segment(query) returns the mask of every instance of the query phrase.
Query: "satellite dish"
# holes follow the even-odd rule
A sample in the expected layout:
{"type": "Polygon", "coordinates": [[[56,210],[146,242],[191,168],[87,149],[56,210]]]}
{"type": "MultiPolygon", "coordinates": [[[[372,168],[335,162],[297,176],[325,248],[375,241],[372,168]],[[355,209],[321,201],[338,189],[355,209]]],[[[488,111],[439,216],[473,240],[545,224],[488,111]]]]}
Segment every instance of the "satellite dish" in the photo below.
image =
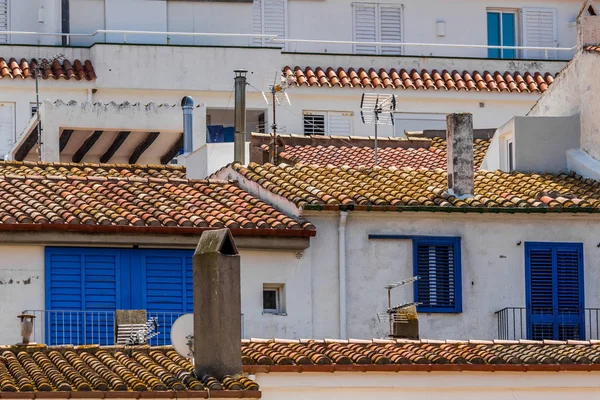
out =
{"type": "Polygon", "coordinates": [[[194,316],[191,314],[185,314],[180,317],[172,324],[170,336],[171,342],[177,352],[182,356],[191,360],[194,356],[194,316]]]}

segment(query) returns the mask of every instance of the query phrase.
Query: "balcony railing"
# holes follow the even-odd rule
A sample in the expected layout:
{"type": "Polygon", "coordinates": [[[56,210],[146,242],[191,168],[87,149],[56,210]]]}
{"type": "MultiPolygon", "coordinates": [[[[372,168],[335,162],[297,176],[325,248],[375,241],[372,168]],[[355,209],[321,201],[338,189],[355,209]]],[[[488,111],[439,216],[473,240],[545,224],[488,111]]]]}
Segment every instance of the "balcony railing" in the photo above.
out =
{"type": "MultiPolygon", "coordinates": [[[[90,311],[68,310],[27,310],[22,313],[36,315],[31,341],[51,345],[85,345],[89,344],[110,345],[115,345],[115,311],[90,311]]],[[[178,312],[147,312],[147,318],[157,318],[158,324],[158,335],[150,339],[149,344],[153,346],[171,345],[170,336],[171,327],[177,318],[185,313],[178,312]]],[[[244,334],[244,316],[242,313],[241,320],[242,338],[244,334]]]]}
{"type": "Polygon", "coordinates": [[[598,340],[600,336],[600,308],[570,309],[542,308],[508,307],[495,312],[497,323],[497,338],[504,340],[517,340],[524,339],[541,340],[545,339],[562,340],[598,340]]]}
{"type": "Polygon", "coordinates": [[[355,45],[400,48],[402,55],[416,56],[423,55],[438,55],[437,52],[444,51],[444,56],[453,57],[472,56],[472,50],[482,50],[480,58],[488,58],[487,50],[500,50],[513,51],[514,59],[542,59],[567,60],[571,58],[576,47],[540,46],[504,46],[481,44],[436,43],[398,42],[369,42],[345,40],[309,39],[286,38],[275,35],[247,33],[186,32],[149,31],[127,30],[109,30],[104,29],[86,33],[35,32],[31,31],[2,31],[1,35],[9,37],[9,43],[15,44],[11,38],[32,37],[39,39],[43,37],[54,37],[60,42],[64,39],[65,46],[71,46],[74,40],[85,40],[88,44],[95,43],[115,43],[172,44],[181,45],[184,38],[207,38],[207,44],[216,45],[222,44],[227,45],[234,43],[239,46],[260,47],[280,47],[289,52],[320,52],[311,48],[322,46],[326,53],[355,53],[352,49],[355,45]],[[445,54],[450,50],[457,50],[455,54],[449,55],[445,54]],[[526,52],[535,52],[531,56],[526,52]]]}

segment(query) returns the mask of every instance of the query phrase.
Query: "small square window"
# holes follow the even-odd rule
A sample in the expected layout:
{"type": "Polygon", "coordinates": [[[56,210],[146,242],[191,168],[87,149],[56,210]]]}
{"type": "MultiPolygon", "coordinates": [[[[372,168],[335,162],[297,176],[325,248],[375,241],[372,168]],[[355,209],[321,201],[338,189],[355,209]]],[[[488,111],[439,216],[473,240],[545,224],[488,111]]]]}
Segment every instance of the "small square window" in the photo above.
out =
{"type": "Polygon", "coordinates": [[[285,312],[284,284],[263,284],[263,313],[274,314],[284,314],[285,312]]]}

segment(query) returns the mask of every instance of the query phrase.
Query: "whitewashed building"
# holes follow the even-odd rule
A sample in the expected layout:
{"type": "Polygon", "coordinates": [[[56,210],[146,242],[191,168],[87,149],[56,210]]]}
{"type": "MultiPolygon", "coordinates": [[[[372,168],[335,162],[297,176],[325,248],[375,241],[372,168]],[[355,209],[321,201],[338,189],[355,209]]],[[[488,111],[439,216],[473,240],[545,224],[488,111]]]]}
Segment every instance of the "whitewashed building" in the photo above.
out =
{"type": "MultiPolygon", "coordinates": [[[[488,3],[473,0],[453,4],[439,0],[420,1],[360,2],[329,0],[316,3],[287,0],[191,2],[187,1],[103,0],[57,0],[32,1],[0,0],[0,9],[0,41],[0,111],[3,155],[25,129],[36,106],[34,84],[32,70],[26,71],[33,59],[49,58],[62,53],[70,64],[60,61],[61,73],[52,66],[40,83],[41,99],[98,103],[177,103],[187,94],[206,106],[209,141],[229,141],[233,122],[233,69],[248,69],[247,131],[269,132],[274,118],[261,93],[286,66],[296,79],[289,91],[290,103],[277,107],[278,132],[372,135],[373,128],[362,124],[359,106],[361,94],[366,91],[397,94],[396,128],[381,127],[380,136],[402,136],[404,131],[443,128],[444,115],[453,112],[472,112],[476,128],[497,128],[513,116],[525,114],[573,54],[576,41],[575,19],[580,7],[580,0],[526,1],[506,0],[488,3]],[[344,85],[331,79],[330,72],[357,75],[359,80],[344,85]],[[76,61],[82,62],[84,74],[80,77],[76,61]],[[387,82],[381,71],[390,76],[392,82],[387,82]],[[76,77],[69,72],[71,67],[78,73],[76,77]]],[[[230,154],[226,145],[216,146],[212,157],[230,154]]]]}

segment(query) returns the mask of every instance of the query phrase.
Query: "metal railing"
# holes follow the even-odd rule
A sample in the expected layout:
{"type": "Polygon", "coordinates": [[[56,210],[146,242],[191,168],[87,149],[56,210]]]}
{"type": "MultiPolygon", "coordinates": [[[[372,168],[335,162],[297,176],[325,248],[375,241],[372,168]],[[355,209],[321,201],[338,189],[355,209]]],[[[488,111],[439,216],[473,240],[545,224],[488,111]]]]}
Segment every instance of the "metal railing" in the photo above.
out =
{"type": "MultiPolygon", "coordinates": [[[[35,316],[31,341],[51,345],[85,345],[89,344],[110,345],[115,345],[115,311],[90,311],[68,310],[25,310],[23,314],[30,314],[35,316]]],[[[159,335],[150,339],[149,344],[153,346],[171,345],[170,337],[171,327],[177,318],[185,313],[179,312],[147,312],[147,318],[157,318],[159,325],[158,329],[159,335]]],[[[241,322],[242,338],[244,334],[244,315],[242,313],[241,322]]]]}
{"type": "MultiPolygon", "coordinates": [[[[577,46],[569,47],[547,46],[510,46],[478,44],[434,43],[400,42],[369,42],[345,40],[305,39],[282,38],[277,35],[246,33],[189,32],[149,31],[127,30],[110,30],[102,29],[87,33],[34,32],[30,31],[2,31],[1,34],[9,37],[16,36],[49,36],[59,38],[66,38],[66,45],[70,46],[73,38],[95,38],[100,35],[104,35],[104,40],[95,40],[94,43],[110,42],[106,39],[106,35],[122,35],[122,42],[117,40],[110,43],[128,43],[128,39],[134,36],[165,36],[165,44],[170,44],[170,39],[176,37],[213,37],[227,39],[236,38],[248,40],[248,46],[256,46],[255,39],[264,39],[266,44],[279,44],[283,47],[289,44],[316,44],[346,46],[351,45],[388,47],[415,48],[468,49],[482,49],[506,51],[514,51],[514,56],[506,59],[526,59],[522,52],[520,58],[516,51],[543,51],[544,53],[543,59],[565,59],[570,57],[569,53],[575,50],[577,46]],[[558,57],[559,52],[565,52],[567,57],[558,57]],[[556,52],[556,57],[552,56],[556,52]]],[[[147,44],[154,43],[148,40],[147,44]]]]}
{"type": "Polygon", "coordinates": [[[495,312],[497,323],[497,338],[503,340],[518,340],[522,339],[541,340],[545,339],[562,340],[596,340],[600,338],[600,308],[569,309],[545,308],[507,307],[495,312]]]}

